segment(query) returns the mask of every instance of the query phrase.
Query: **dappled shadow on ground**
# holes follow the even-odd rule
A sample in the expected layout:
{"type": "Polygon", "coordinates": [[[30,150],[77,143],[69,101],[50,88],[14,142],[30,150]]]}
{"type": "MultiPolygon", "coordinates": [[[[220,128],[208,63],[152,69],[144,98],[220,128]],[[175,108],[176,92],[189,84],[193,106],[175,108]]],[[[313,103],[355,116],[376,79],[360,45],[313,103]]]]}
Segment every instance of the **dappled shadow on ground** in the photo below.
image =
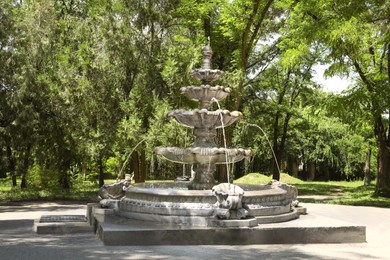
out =
{"type": "MultiPolygon", "coordinates": [[[[373,245],[367,250],[368,244],[318,244],[296,245],[252,245],[200,246],[105,246],[93,233],[56,235],[39,235],[33,232],[33,219],[7,219],[0,221],[0,259],[89,259],[208,259],[212,258],[219,259],[320,259],[384,259],[383,256],[389,256],[390,252],[386,254],[377,253],[377,248],[373,245]]],[[[0,205],[0,213],[18,212],[26,218],[31,211],[58,211],[78,208],[82,205],[71,202],[58,204],[54,202],[35,203],[27,202],[19,204],[9,205],[3,209],[0,205]]]]}
{"type": "Polygon", "coordinates": [[[104,246],[102,242],[92,233],[87,233],[59,235],[39,235],[32,231],[33,221],[29,219],[22,220],[8,220],[0,221],[0,245],[1,259],[97,259],[214,259],[320,259],[375,259],[375,257],[364,250],[365,244],[346,245],[338,244],[319,244],[297,245],[232,245],[204,246],[200,245],[194,246],[104,246]]]}
{"type": "Polygon", "coordinates": [[[266,245],[230,246],[125,246],[116,247],[110,246],[105,246],[93,236],[86,235],[82,237],[78,236],[77,238],[66,236],[41,236],[33,238],[23,237],[10,237],[6,239],[1,239],[2,249],[1,251],[2,259],[62,259],[214,259],[303,259],[376,259],[373,255],[352,249],[348,250],[343,250],[340,245],[266,245]]]}
{"type": "Polygon", "coordinates": [[[0,223],[0,230],[1,234],[23,234],[32,233],[33,223],[34,221],[30,219],[20,219],[16,220],[1,220],[0,223]]]}
{"type": "Polygon", "coordinates": [[[0,205],[0,213],[9,212],[23,212],[46,211],[59,211],[68,210],[79,209],[87,205],[86,204],[82,204],[78,202],[70,201],[66,201],[52,202],[40,201],[38,202],[16,202],[0,205]]]}

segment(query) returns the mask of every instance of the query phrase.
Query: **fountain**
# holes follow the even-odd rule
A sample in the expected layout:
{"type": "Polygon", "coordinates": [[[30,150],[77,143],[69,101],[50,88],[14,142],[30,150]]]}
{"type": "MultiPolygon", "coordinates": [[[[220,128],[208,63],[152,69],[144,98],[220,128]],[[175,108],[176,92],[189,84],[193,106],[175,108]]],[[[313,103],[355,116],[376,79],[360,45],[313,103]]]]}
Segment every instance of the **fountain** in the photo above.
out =
{"type": "MultiPolygon", "coordinates": [[[[365,241],[365,227],[352,225],[319,216],[311,215],[292,222],[307,210],[297,206],[297,191],[295,187],[275,181],[266,185],[256,184],[238,186],[229,182],[217,184],[213,176],[217,164],[231,164],[252,155],[249,149],[218,147],[215,142],[216,129],[226,127],[242,118],[242,114],[236,111],[232,112],[224,110],[209,111],[211,102],[222,100],[230,94],[230,89],[219,86],[210,86],[212,82],[223,75],[222,71],[210,69],[211,49],[209,45],[204,48],[204,68],[195,70],[190,74],[202,82],[202,86],[192,86],[180,89],[184,95],[200,103],[200,108],[192,111],[178,110],[171,111],[169,115],[182,125],[193,128],[195,140],[192,146],[187,148],[169,147],[156,147],[156,153],[169,160],[184,164],[192,164],[196,174],[191,182],[159,183],[139,183],[130,186],[132,176],[128,175],[125,180],[102,187],[99,193],[102,199],[99,204],[89,203],[87,207],[87,219],[105,245],[229,245],[301,243],[361,243],[365,241]]],[[[38,233],[73,231],[84,227],[85,222],[69,223],[58,223],[57,217],[52,219],[47,223],[47,215],[35,223],[34,228],[38,233]]],[[[59,221],[68,220],[70,216],[63,216],[59,221]]]]}
{"type": "Polygon", "coordinates": [[[168,183],[142,183],[131,186],[124,191],[125,197],[113,205],[115,215],[128,218],[161,223],[169,223],[209,227],[254,227],[262,223],[271,223],[287,221],[298,218],[301,212],[295,208],[297,192],[294,187],[274,181],[267,185],[241,185],[241,187],[231,183],[217,183],[214,178],[214,174],[217,164],[232,164],[251,156],[251,149],[218,147],[215,141],[218,128],[228,127],[242,118],[242,112],[218,109],[214,111],[209,110],[213,101],[219,102],[224,99],[231,93],[231,89],[220,86],[211,86],[213,81],[223,76],[223,71],[211,69],[211,49],[208,44],[203,50],[204,62],[203,68],[191,71],[191,75],[201,81],[201,86],[191,86],[182,88],[181,92],[190,99],[199,102],[199,109],[191,110],[171,110],[168,115],[173,118],[181,125],[192,128],[195,137],[192,147],[183,148],[177,147],[156,147],[155,152],[166,159],[178,163],[193,165],[195,176],[189,183],[182,182],[168,183]]]}

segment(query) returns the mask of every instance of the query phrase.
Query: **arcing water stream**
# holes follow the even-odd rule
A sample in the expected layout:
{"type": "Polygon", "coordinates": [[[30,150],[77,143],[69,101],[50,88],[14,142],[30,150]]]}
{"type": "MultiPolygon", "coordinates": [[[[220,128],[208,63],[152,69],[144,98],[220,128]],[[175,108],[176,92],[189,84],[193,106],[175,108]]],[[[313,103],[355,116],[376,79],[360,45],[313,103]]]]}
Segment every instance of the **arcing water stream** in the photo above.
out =
{"type": "Polygon", "coordinates": [[[267,135],[263,129],[259,126],[255,124],[249,123],[246,124],[249,126],[255,127],[259,129],[260,129],[263,134],[265,137],[269,145],[273,155],[277,169],[280,175],[280,168],[278,163],[277,158],[270,142],[267,135]]]}
{"type": "MultiPolygon", "coordinates": [[[[228,159],[227,150],[227,145],[226,140],[225,129],[223,121],[223,116],[221,112],[220,115],[222,128],[222,132],[224,141],[225,155],[226,160],[227,178],[229,184],[230,182],[230,172],[228,159]]],[[[210,100],[213,102],[216,102],[219,110],[221,111],[221,108],[218,100],[214,97],[210,100]]]]}

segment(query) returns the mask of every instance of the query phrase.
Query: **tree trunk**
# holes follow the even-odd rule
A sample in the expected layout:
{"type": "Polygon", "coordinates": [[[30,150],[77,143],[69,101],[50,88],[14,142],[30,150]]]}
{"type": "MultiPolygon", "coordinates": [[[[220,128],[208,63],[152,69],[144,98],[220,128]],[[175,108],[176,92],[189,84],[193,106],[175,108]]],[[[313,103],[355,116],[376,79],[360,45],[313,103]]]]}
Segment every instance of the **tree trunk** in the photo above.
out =
{"type": "Polygon", "coordinates": [[[124,167],[123,166],[124,163],[122,158],[124,154],[123,152],[120,152],[118,158],[118,166],[119,164],[118,170],[118,174],[117,178],[120,179],[124,179],[125,177],[125,173],[122,171],[120,170],[124,167]]]}
{"type": "Polygon", "coordinates": [[[23,162],[23,168],[21,174],[21,188],[23,189],[27,188],[27,178],[26,180],[28,170],[29,168],[29,161],[30,157],[31,145],[28,145],[26,148],[24,155],[23,162]]]}
{"type": "Polygon", "coordinates": [[[330,169],[327,167],[325,167],[324,170],[325,180],[328,181],[330,180],[330,169]]]}
{"type": "Polygon", "coordinates": [[[65,190],[69,190],[71,187],[70,179],[70,175],[69,170],[71,166],[71,159],[72,157],[71,152],[70,150],[65,148],[62,152],[62,157],[60,161],[61,163],[59,170],[61,175],[60,176],[60,183],[61,187],[65,190]]]}
{"type": "Polygon", "coordinates": [[[308,176],[309,174],[308,179],[309,181],[313,181],[315,178],[315,163],[313,162],[309,162],[308,165],[309,163],[308,168],[308,176]]]}
{"type": "MultiPolygon", "coordinates": [[[[390,197],[390,136],[387,136],[387,131],[383,124],[381,112],[383,111],[379,108],[375,96],[377,95],[374,87],[363,71],[359,63],[354,59],[354,66],[360,77],[370,93],[372,98],[372,107],[374,123],[374,132],[378,149],[378,159],[377,180],[375,192],[376,195],[385,195],[390,197]]],[[[390,60],[390,45],[388,45],[388,50],[387,55],[389,64],[390,60]]],[[[390,66],[388,66],[388,75],[387,79],[390,80],[390,66]]]]}
{"type": "Polygon", "coordinates": [[[273,133],[273,157],[274,157],[272,161],[275,162],[271,165],[273,165],[272,170],[273,175],[272,179],[277,180],[281,179],[280,178],[279,166],[278,168],[278,166],[281,160],[281,154],[278,147],[278,132],[279,134],[278,127],[279,121],[280,111],[277,111],[275,117],[273,133]]]}
{"type": "Polygon", "coordinates": [[[375,133],[378,149],[378,163],[377,180],[375,194],[378,195],[390,196],[390,141],[387,136],[386,130],[383,124],[381,115],[378,115],[375,121],[375,133]]]}
{"type": "Polygon", "coordinates": [[[290,158],[289,160],[289,164],[290,172],[292,176],[297,178],[298,176],[298,164],[295,158],[290,158]]]}
{"type": "MultiPolygon", "coordinates": [[[[287,113],[284,120],[283,129],[281,140],[279,146],[277,144],[277,138],[275,139],[274,137],[274,147],[276,147],[275,153],[276,155],[276,159],[275,164],[273,175],[273,179],[278,180],[280,180],[280,174],[281,166],[284,154],[285,145],[287,138],[288,127],[289,121],[291,118],[291,114],[287,113]],[[278,179],[274,178],[278,176],[278,179]]],[[[274,129],[274,131],[278,131],[276,130],[274,129]]],[[[276,124],[275,127],[277,127],[276,124]]]]}
{"type": "Polygon", "coordinates": [[[139,159],[138,152],[135,151],[131,154],[132,168],[134,175],[134,179],[135,183],[136,183],[140,182],[141,178],[140,179],[139,164],[139,159]]]}
{"type": "Polygon", "coordinates": [[[17,180],[15,172],[15,161],[12,154],[12,150],[10,146],[7,146],[7,159],[8,157],[9,170],[12,181],[12,186],[15,187],[17,186],[17,180]]]}
{"type": "Polygon", "coordinates": [[[371,171],[370,167],[371,163],[371,156],[372,152],[371,148],[371,144],[372,143],[368,142],[368,146],[367,148],[365,161],[364,172],[364,185],[370,185],[371,181],[371,171]]]}
{"type": "Polygon", "coordinates": [[[102,187],[104,184],[104,168],[103,163],[102,156],[99,156],[98,163],[98,173],[99,187],[102,187]]]}
{"type": "MultiPolygon", "coordinates": [[[[221,147],[225,147],[225,141],[226,143],[226,147],[230,147],[232,145],[233,133],[234,125],[233,125],[228,128],[225,128],[225,135],[224,137],[222,129],[218,129],[216,139],[218,140],[217,145],[217,146],[221,147]]],[[[231,171],[232,164],[231,163],[228,168],[224,163],[216,166],[216,176],[215,176],[218,183],[228,183],[228,179],[230,182],[234,181],[228,178],[228,169],[229,167],[229,171],[231,171]]]]}
{"type": "Polygon", "coordinates": [[[139,182],[145,182],[146,176],[146,157],[145,150],[143,150],[141,151],[140,166],[140,177],[139,182]]]}
{"type": "Polygon", "coordinates": [[[247,172],[247,159],[244,159],[244,160],[237,162],[231,166],[232,168],[234,167],[233,173],[234,173],[233,179],[237,179],[243,177],[247,172]]]}
{"type": "Polygon", "coordinates": [[[266,19],[266,15],[271,6],[275,0],[268,0],[263,9],[260,8],[260,0],[252,0],[252,9],[247,11],[249,15],[244,29],[242,33],[241,40],[241,49],[240,47],[241,55],[241,62],[240,67],[241,73],[239,83],[237,87],[237,92],[236,101],[234,106],[234,110],[239,110],[242,102],[243,94],[244,87],[246,79],[248,63],[249,58],[252,51],[255,47],[256,39],[258,39],[258,34],[261,27],[266,19]],[[258,18],[256,16],[259,14],[258,18]]]}
{"type": "MultiPolygon", "coordinates": [[[[217,171],[216,169],[217,174],[216,178],[218,183],[227,183],[228,181],[227,172],[227,168],[225,164],[220,164],[216,166],[217,171]]],[[[229,181],[231,181],[230,179],[229,181]]]]}

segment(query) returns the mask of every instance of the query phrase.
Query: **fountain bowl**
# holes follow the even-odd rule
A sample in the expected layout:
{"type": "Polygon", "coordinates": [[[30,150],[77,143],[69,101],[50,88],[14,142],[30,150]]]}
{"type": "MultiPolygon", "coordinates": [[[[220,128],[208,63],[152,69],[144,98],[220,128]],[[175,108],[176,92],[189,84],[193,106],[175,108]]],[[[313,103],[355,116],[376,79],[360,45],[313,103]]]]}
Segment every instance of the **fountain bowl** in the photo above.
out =
{"type": "Polygon", "coordinates": [[[211,147],[207,148],[195,147],[186,148],[172,147],[156,147],[155,150],[156,153],[173,162],[185,164],[223,164],[234,163],[242,160],[245,158],[249,157],[253,154],[250,149],[234,148],[223,148],[211,147]]]}
{"type": "Polygon", "coordinates": [[[183,110],[179,109],[177,110],[173,110],[168,113],[168,116],[175,118],[176,121],[182,125],[187,127],[201,129],[215,129],[229,126],[241,119],[243,115],[241,112],[235,111],[231,112],[227,110],[223,110],[219,109],[215,111],[208,111],[207,109],[183,110]]]}
{"type": "Polygon", "coordinates": [[[228,96],[229,96],[231,92],[231,88],[226,88],[222,86],[221,86],[200,85],[202,86],[193,86],[185,87],[181,88],[181,93],[188,97],[190,99],[195,101],[199,101],[201,103],[201,107],[205,108],[206,107],[210,104],[213,99],[215,99],[219,101],[224,99],[228,96]]]}
{"type": "Polygon", "coordinates": [[[216,80],[220,78],[224,75],[224,72],[220,70],[216,69],[203,68],[199,69],[196,69],[191,71],[190,74],[191,76],[196,78],[202,82],[204,84],[208,84],[215,80],[216,80]]]}
{"type": "MultiPolygon", "coordinates": [[[[298,218],[300,213],[295,210],[291,205],[296,198],[295,187],[288,185],[239,185],[244,191],[242,199],[242,206],[247,213],[245,219],[235,220],[219,220],[216,217],[217,212],[221,210],[216,197],[211,190],[186,190],[187,183],[179,182],[162,182],[160,183],[142,183],[129,187],[125,192],[125,197],[118,204],[115,214],[124,217],[149,221],[164,222],[179,224],[199,226],[215,226],[231,224],[232,225],[255,226],[262,223],[282,222],[298,218]]],[[[234,185],[232,184],[223,184],[226,185],[234,185]]]]}

